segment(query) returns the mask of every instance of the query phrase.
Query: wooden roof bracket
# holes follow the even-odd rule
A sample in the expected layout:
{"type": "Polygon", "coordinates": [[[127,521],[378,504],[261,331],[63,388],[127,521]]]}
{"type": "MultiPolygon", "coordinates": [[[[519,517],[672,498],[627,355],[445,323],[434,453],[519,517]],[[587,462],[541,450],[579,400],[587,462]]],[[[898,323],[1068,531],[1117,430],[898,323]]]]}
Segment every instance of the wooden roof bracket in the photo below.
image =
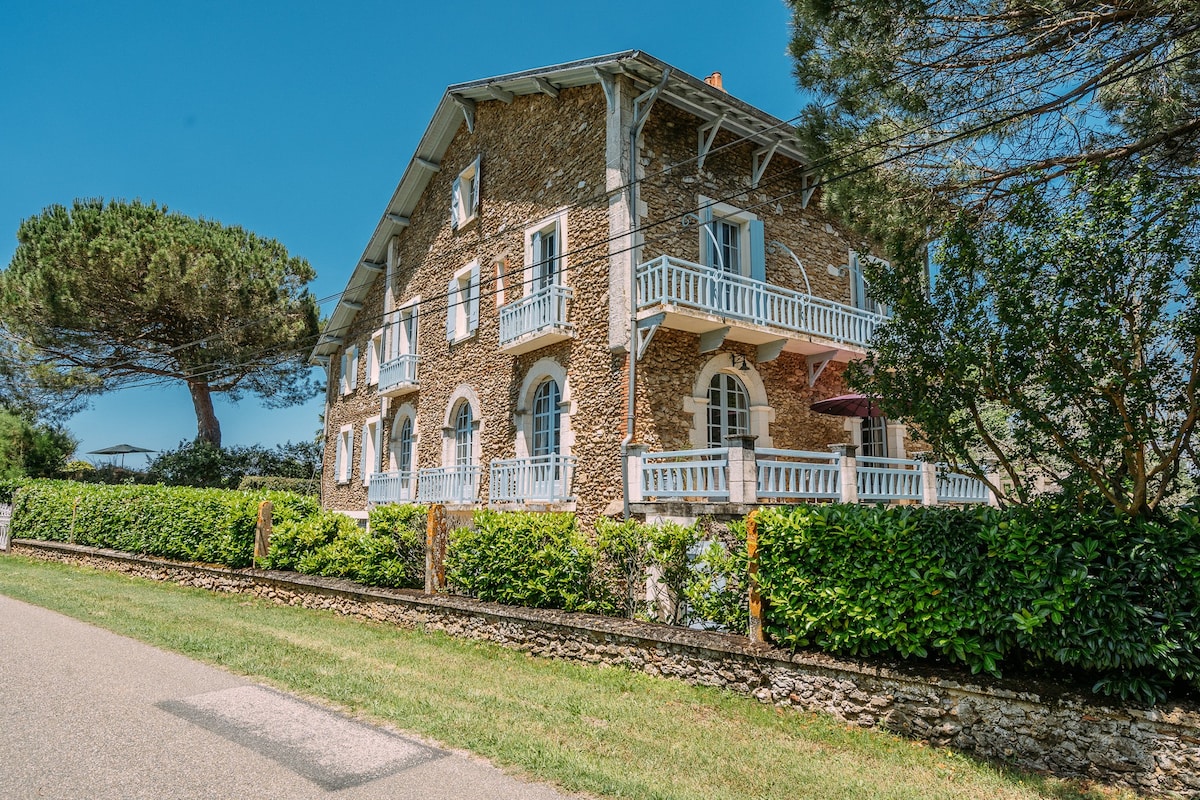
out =
{"type": "Polygon", "coordinates": [[[476,104],[474,100],[452,93],[451,97],[459,107],[463,114],[469,133],[474,133],[476,104]]]}
{"type": "Polygon", "coordinates": [[[804,173],[802,177],[802,191],[801,196],[802,204],[802,208],[807,208],[812,197],[819,183],[817,175],[810,171],[804,173]]]}
{"type": "Polygon", "coordinates": [[[537,85],[541,93],[556,99],[559,97],[560,90],[556,87],[547,79],[536,75],[533,79],[537,85]]]}
{"type": "Polygon", "coordinates": [[[752,175],[751,188],[757,188],[762,177],[773,156],[781,143],[777,141],[754,151],[752,158],[752,175]]]}
{"type": "Polygon", "coordinates": [[[723,113],[710,123],[700,127],[698,133],[698,147],[697,172],[702,172],[707,155],[710,151],[719,130],[727,115],[723,113]]]}
{"type": "Polygon", "coordinates": [[[506,104],[511,104],[514,97],[514,93],[503,89],[497,84],[490,84],[485,88],[491,97],[506,104]]]}

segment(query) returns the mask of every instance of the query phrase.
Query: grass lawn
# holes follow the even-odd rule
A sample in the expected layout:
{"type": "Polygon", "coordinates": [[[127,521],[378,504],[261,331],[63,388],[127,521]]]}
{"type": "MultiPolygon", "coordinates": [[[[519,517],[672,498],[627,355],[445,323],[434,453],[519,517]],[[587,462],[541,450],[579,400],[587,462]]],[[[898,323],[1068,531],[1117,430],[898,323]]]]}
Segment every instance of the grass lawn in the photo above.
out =
{"type": "Polygon", "coordinates": [[[573,790],[614,798],[768,799],[967,798],[1050,798],[1070,800],[1135,797],[1131,793],[1018,774],[882,733],[847,727],[821,716],[779,710],[740,696],[621,670],[544,660],[495,646],[349,619],[336,615],[12,556],[0,558],[0,592],[261,681],[488,758],[508,769],[573,790]]]}

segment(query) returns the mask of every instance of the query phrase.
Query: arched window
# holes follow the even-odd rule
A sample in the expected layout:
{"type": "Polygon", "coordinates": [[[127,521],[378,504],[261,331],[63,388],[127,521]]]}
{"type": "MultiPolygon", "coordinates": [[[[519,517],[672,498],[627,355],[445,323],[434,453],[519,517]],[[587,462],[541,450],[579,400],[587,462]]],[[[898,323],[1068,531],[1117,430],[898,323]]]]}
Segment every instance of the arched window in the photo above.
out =
{"type": "Polygon", "coordinates": [[[459,405],[454,418],[454,466],[470,465],[473,460],[473,424],[471,407],[469,401],[463,400],[459,405]]]}
{"type": "Polygon", "coordinates": [[[556,454],[560,452],[561,426],[561,417],[560,404],[561,394],[557,382],[550,377],[537,386],[533,399],[533,431],[531,455],[538,456],[556,454]]]}
{"type": "Polygon", "coordinates": [[[725,447],[725,437],[731,435],[746,434],[750,433],[749,418],[749,401],[746,388],[738,378],[730,374],[721,372],[714,375],[709,385],[709,396],[707,410],[707,438],[709,447],[725,447]]]}
{"type": "Polygon", "coordinates": [[[412,468],[413,444],[413,423],[412,418],[406,416],[401,424],[400,428],[395,440],[397,469],[401,472],[409,472],[412,468]]]}

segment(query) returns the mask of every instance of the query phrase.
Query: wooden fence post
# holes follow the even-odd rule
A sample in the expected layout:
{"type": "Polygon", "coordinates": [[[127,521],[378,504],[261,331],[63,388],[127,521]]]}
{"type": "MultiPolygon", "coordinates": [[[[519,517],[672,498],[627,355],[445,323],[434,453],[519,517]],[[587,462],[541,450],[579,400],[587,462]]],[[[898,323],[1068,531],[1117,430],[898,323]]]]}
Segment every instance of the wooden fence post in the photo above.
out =
{"type": "Polygon", "coordinates": [[[748,566],[749,614],[748,637],[754,642],[763,642],[764,638],[762,618],[762,603],[759,589],[758,576],[759,567],[758,554],[757,509],[748,514],[746,522],[748,566]]]}
{"type": "Polygon", "coordinates": [[[425,581],[425,592],[429,595],[445,589],[445,558],[448,533],[448,520],[444,504],[434,504],[428,507],[427,518],[427,535],[425,581]]]}
{"type": "Polygon", "coordinates": [[[258,559],[264,559],[268,556],[272,527],[273,504],[269,501],[263,501],[259,506],[255,539],[254,556],[255,566],[258,559]]]}

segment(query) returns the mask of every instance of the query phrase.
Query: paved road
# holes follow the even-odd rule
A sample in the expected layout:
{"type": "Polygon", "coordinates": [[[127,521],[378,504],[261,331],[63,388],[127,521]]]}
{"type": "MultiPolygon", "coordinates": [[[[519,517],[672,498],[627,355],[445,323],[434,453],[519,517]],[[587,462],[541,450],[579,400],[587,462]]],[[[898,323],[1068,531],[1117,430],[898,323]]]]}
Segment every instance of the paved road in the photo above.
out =
{"type": "Polygon", "coordinates": [[[483,761],[437,749],[410,737],[363,723],[184,658],[0,595],[0,800],[51,798],[55,800],[218,799],[244,800],[328,798],[363,800],[370,798],[524,798],[548,800],[564,797],[548,788],[507,777],[483,761]]]}

